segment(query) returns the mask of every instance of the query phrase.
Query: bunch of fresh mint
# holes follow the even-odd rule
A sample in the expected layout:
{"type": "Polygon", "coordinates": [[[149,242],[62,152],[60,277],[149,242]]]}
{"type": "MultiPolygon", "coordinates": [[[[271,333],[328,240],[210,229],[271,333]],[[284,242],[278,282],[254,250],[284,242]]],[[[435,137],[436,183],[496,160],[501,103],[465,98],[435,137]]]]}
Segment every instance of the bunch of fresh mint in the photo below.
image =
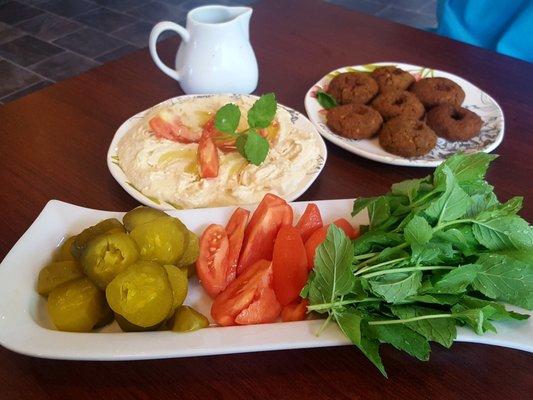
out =
{"type": "Polygon", "coordinates": [[[235,138],[236,147],[240,154],[250,162],[255,165],[260,165],[265,159],[269,150],[269,145],[268,140],[259,134],[258,130],[266,128],[270,125],[276,115],[277,103],[274,93],[268,93],[260,97],[249,110],[247,115],[248,129],[243,132],[236,132],[241,116],[240,109],[235,104],[229,103],[220,108],[217,112],[215,118],[215,128],[226,135],[222,140],[235,138]]]}
{"type": "Polygon", "coordinates": [[[357,199],[354,204],[353,215],[367,208],[370,222],[358,239],[352,242],[332,223],[325,241],[317,250],[314,270],[301,294],[310,300],[309,310],[328,315],[325,324],[333,319],[345,334],[374,364],[386,376],[379,352],[380,343],[388,343],[421,360],[428,360],[430,351],[429,340],[449,348],[456,337],[456,325],[468,326],[480,335],[488,331],[497,332],[491,321],[518,320],[527,319],[528,315],[507,311],[499,301],[519,306],[529,310],[533,309],[533,228],[517,214],[522,205],[522,198],[516,197],[504,203],[498,201],[491,186],[484,179],[488,166],[495,156],[478,153],[471,155],[457,154],[436,168],[433,175],[422,179],[407,180],[393,185],[390,192],[382,196],[357,199]]]}

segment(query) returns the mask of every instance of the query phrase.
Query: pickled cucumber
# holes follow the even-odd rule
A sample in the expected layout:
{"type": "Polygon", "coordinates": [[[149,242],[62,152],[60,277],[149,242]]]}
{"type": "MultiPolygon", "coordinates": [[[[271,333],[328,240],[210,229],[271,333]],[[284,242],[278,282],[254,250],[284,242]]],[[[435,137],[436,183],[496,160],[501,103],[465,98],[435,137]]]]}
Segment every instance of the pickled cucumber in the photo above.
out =
{"type": "Polygon", "coordinates": [[[117,322],[122,331],[127,332],[142,332],[153,331],[158,330],[161,324],[161,323],[154,325],[156,326],[147,327],[143,327],[135,325],[130,322],[122,316],[118,314],[115,313],[115,319],[117,322]]]}
{"type": "Polygon", "coordinates": [[[114,218],[110,218],[102,221],[95,225],[85,229],[81,233],[77,235],[73,243],[71,248],[71,252],[75,259],[79,259],[80,258],[88,243],[95,237],[105,233],[124,232],[124,226],[118,220],[114,218]]]}
{"type": "Polygon", "coordinates": [[[90,332],[103,318],[108,312],[108,306],[103,292],[87,278],[79,278],[62,284],[50,292],[48,299],[47,306],[48,312],[52,321],[58,330],[74,332],[90,332]]]}
{"type": "Polygon", "coordinates": [[[169,317],[172,316],[178,307],[182,305],[187,295],[188,291],[188,284],[187,271],[176,267],[172,265],[163,265],[166,271],[172,288],[173,298],[173,303],[172,308],[169,314],[169,317]]]}
{"type": "Polygon", "coordinates": [[[73,244],[76,239],[76,236],[72,236],[67,239],[64,242],[59,248],[56,253],[54,259],[54,261],[70,261],[75,260],[74,256],[72,254],[71,249],[73,244]]]}
{"type": "Polygon", "coordinates": [[[131,232],[135,227],[154,220],[155,219],[161,217],[167,217],[167,214],[162,211],[154,209],[150,207],[144,206],[140,206],[126,213],[123,218],[123,222],[125,227],[128,232],[131,232]]]}
{"type": "Polygon", "coordinates": [[[188,277],[194,276],[195,270],[195,264],[197,259],[199,255],[199,241],[198,236],[194,233],[188,230],[188,244],[185,250],[183,255],[176,264],[179,268],[183,268],[187,270],[188,277]]]}
{"type": "Polygon", "coordinates": [[[188,306],[180,306],[177,310],[174,316],[170,321],[170,330],[178,332],[185,332],[194,331],[200,329],[205,328],[209,326],[209,320],[202,314],[192,308],[188,306]]]}
{"type": "Polygon", "coordinates": [[[178,260],[182,257],[188,244],[188,229],[177,219],[167,216],[165,217],[159,217],[149,222],[136,226],[130,233],[130,235],[138,245],[140,253],[140,258],[144,260],[157,262],[163,265],[168,264],[175,265],[178,260]]]}
{"type": "Polygon", "coordinates": [[[40,271],[37,284],[37,292],[41,295],[47,296],[50,292],[63,283],[83,277],[82,269],[76,261],[57,261],[49,264],[40,271]]]}
{"type": "Polygon", "coordinates": [[[85,273],[100,289],[104,290],[114,277],[128,266],[135,262],[139,257],[139,252],[136,244],[132,238],[126,233],[118,232],[116,233],[110,233],[98,236],[91,240],[82,254],[81,261],[85,273]]]}
{"type": "Polygon", "coordinates": [[[173,302],[172,288],[166,270],[160,265],[154,262],[142,261],[137,261],[115,277],[109,284],[106,289],[106,297],[110,307],[116,313],[122,316],[133,324],[142,327],[151,327],[158,324],[167,318],[172,308],[173,302]]]}

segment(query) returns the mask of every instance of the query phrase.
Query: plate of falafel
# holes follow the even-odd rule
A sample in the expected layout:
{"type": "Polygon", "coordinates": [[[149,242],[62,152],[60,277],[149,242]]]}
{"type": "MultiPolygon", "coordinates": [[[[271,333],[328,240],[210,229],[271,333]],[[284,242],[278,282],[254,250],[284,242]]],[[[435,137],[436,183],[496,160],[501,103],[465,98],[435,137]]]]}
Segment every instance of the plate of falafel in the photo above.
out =
{"type": "Polygon", "coordinates": [[[427,67],[395,62],[381,62],[372,64],[344,67],[332,71],[319,80],[305,95],[305,107],[309,118],[315,125],[322,136],[337,145],[357,155],[377,161],[394,165],[428,167],[435,167],[455,153],[491,152],[501,143],[504,133],[504,116],[501,108],[492,97],[473,84],[456,75],[427,67]]]}

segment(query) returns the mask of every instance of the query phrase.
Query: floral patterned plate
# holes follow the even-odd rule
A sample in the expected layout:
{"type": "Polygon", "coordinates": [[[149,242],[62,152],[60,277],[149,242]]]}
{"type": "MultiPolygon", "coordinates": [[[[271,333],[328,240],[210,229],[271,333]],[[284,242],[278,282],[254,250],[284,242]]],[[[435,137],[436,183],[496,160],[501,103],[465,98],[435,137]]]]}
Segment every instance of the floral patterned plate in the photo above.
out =
{"type": "Polygon", "coordinates": [[[489,95],[471,83],[453,74],[420,66],[395,62],[379,62],[379,63],[339,68],[329,73],[310,88],[305,97],[305,107],[309,118],[316,126],[321,135],[335,144],[357,155],[376,161],[394,165],[424,167],[434,167],[438,165],[448,157],[459,151],[467,153],[482,152],[492,152],[501,142],[504,135],[504,116],[502,110],[496,101],[489,95]],[[316,96],[317,90],[326,90],[332,78],[342,72],[356,71],[371,72],[379,66],[393,65],[409,72],[418,80],[427,77],[447,77],[461,86],[465,93],[464,107],[477,113],[483,119],[483,124],[480,134],[469,141],[459,142],[451,142],[439,137],[436,147],[429,153],[421,157],[411,158],[406,158],[386,152],[380,145],[377,138],[361,140],[348,139],[334,133],[326,125],[325,110],[317,101],[316,96]]]}

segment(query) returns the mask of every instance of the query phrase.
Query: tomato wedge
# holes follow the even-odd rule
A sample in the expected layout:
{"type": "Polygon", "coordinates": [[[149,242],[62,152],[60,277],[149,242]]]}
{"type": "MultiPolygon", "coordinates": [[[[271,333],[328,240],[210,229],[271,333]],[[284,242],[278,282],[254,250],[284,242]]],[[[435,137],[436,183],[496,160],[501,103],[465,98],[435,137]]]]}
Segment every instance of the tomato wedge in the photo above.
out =
{"type": "Polygon", "coordinates": [[[272,254],[276,237],[280,228],[285,225],[292,225],[293,213],[292,208],[282,199],[277,196],[267,193],[253,214],[247,227],[245,233],[245,237],[242,251],[237,268],[237,275],[240,275],[248,267],[259,260],[272,260],[272,254]]]}
{"type": "Polygon", "coordinates": [[[308,270],[312,269],[314,265],[314,258],[317,247],[326,239],[327,233],[327,226],[318,229],[311,235],[305,243],[305,247],[306,251],[308,266],[308,270]]]}
{"type": "Polygon", "coordinates": [[[200,176],[203,178],[214,178],[218,176],[219,166],[219,161],[218,152],[212,139],[210,138],[201,138],[198,148],[198,158],[200,169],[200,176]]]}
{"type": "Polygon", "coordinates": [[[221,151],[225,152],[236,151],[236,139],[232,137],[229,137],[222,132],[216,129],[215,124],[215,118],[213,117],[203,126],[202,137],[207,137],[212,138],[215,144],[221,151]]]}
{"type": "Polygon", "coordinates": [[[244,234],[250,213],[250,211],[242,208],[237,208],[232,215],[225,229],[229,239],[228,267],[227,282],[228,284],[235,279],[238,261],[244,238],[244,234]]]}
{"type": "Polygon", "coordinates": [[[281,306],[278,302],[274,292],[271,287],[272,271],[271,261],[261,260],[252,265],[232,282],[228,286],[225,290],[216,297],[211,308],[211,314],[216,323],[222,326],[226,326],[238,324],[255,324],[273,322],[278,316],[281,311],[281,306]]]}
{"type": "Polygon", "coordinates": [[[281,318],[283,322],[300,321],[306,319],[307,309],[308,304],[309,306],[309,301],[306,299],[299,299],[283,307],[281,313],[281,318]]]}
{"type": "Polygon", "coordinates": [[[314,231],[322,227],[323,223],[319,208],[316,204],[310,203],[312,204],[308,204],[305,210],[297,224],[296,227],[299,231],[304,242],[309,238],[314,231]]]}
{"type": "Polygon", "coordinates": [[[200,138],[200,134],[194,131],[182,123],[179,117],[175,115],[169,110],[163,110],[149,120],[149,125],[156,136],[162,138],[183,143],[191,143],[198,142],[200,138]]]}
{"type": "Polygon", "coordinates": [[[348,237],[352,240],[358,237],[359,236],[359,232],[344,218],[340,218],[336,220],[335,219],[334,223],[337,227],[341,228],[348,237]]]}
{"type": "Polygon", "coordinates": [[[196,269],[199,280],[204,288],[211,297],[215,297],[226,288],[227,284],[229,243],[228,236],[223,226],[211,223],[203,233],[200,239],[200,247],[199,256],[196,263],[196,269]]]}
{"type": "MultiPolygon", "coordinates": [[[[305,243],[305,247],[307,256],[309,270],[313,269],[314,263],[314,259],[317,247],[326,239],[327,233],[328,225],[325,226],[314,231],[309,238],[305,243]]],[[[333,223],[341,229],[342,229],[347,236],[352,240],[359,236],[359,231],[354,228],[346,219],[341,218],[334,221],[333,223]]]]}
{"type": "Polygon", "coordinates": [[[273,288],[279,303],[283,306],[287,305],[297,299],[308,278],[308,262],[305,247],[298,229],[290,225],[285,225],[280,228],[274,244],[272,260],[273,276],[273,288]]]}

